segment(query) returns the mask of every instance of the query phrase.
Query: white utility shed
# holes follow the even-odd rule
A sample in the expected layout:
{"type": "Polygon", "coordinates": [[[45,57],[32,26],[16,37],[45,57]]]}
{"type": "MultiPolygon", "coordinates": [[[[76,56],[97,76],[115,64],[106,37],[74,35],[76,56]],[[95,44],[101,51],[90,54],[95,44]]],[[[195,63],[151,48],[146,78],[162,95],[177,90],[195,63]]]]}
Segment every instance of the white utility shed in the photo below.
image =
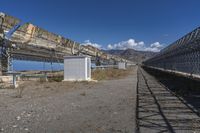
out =
{"type": "Polygon", "coordinates": [[[118,62],[118,69],[126,69],[126,63],[124,62],[118,62]]]}
{"type": "Polygon", "coordinates": [[[84,81],[91,80],[91,61],[90,57],[84,56],[65,56],[64,59],[64,81],[84,81]]]}

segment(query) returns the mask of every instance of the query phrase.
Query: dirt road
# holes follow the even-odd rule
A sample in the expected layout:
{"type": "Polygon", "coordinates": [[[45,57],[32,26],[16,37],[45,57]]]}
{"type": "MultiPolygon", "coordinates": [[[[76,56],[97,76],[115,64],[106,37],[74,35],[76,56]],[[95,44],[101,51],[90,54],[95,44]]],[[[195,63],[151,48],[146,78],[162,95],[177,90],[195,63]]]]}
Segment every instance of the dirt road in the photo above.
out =
{"type": "Polygon", "coordinates": [[[122,79],[101,81],[97,83],[70,83],[64,82],[54,83],[46,83],[30,82],[26,84],[23,90],[22,98],[16,98],[17,91],[9,90],[0,90],[0,132],[11,133],[28,133],[26,132],[35,133],[133,133],[135,126],[135,103],[136,83],[137,81],[136,70],[130,75],[122,79]]]}

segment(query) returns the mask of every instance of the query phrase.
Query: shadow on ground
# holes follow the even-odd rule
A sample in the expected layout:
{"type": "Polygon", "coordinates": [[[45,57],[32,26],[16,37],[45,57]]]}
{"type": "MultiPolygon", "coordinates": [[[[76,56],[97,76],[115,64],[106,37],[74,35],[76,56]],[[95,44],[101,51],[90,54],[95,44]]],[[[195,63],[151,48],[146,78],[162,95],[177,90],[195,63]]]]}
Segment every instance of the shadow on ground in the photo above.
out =
{"type": "Polygon", "coordinates": [[[153,76],[161,83],[166,87],[177,95],[183,98],[188,104],[192,105],[192,106],[196,112],[199,117],[200,115],[200,81],[191,79],[186,77],[178,76],[174,74],[166,73],[168,72],[163,72],[161,71],[148,68],[144,68],[146,71],[147,72],[153,76]]]}
{"type": "MultiPolygon", "coordinates": [[[[162,133],[166,132],[177,133],[200,132],[200,117],[196,115],[198,111],[194,112],[198,106],[195,106],[195,109],[186,104],[190,102],[192,103],[195,101],[191,100],[182,100],[182,98],[176,96],[176,93],[182,96],[187,97],[192,97],[192,94],[187,94],[188,90],[183,88],[183,86],[178,82],[179,78],[178,77],[174,78],[168,76],[157,71],[148,70],[144,71],[143,69],[139,69],[138,73],[137,94],[137,107],[136,114],[137,122],[137,129],[136,127],[137,132],[146,133],[146,132],[151,133],[162,133]],[[183,90],[178,90],[180,86],[183,90]],[[176,79],[176,82],[172,82],[172,81],[176,79]],[[170,86],[173,85],[173,87],[170,86]],[[171,91],[168,90],[171,89],[171,91]]],[[[182,82],[184,81],[179,81],[182,82]]]]}

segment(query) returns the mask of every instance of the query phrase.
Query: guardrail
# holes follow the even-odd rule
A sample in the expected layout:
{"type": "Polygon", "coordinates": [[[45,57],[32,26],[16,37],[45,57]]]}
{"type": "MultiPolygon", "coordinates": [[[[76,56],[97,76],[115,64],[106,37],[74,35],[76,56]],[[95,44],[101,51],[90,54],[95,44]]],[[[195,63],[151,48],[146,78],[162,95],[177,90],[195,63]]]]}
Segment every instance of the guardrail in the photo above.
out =
{"type": "Polygon", "coordinates": [[[91,66],[92,69],[100,69],[113,68],[118,68],[118,65],[102,65],[100,66],[91,66]]]}
{"type": "MultiPolygon", "coordinates": [[[[116,65],[103,65],[99,66],[91,66],[92,69],[100,69],[113,68],[118,68],[120,66],[116,65]]],[[[126,67],[136,66],[136,64],[126,64],[126,67]]]]}

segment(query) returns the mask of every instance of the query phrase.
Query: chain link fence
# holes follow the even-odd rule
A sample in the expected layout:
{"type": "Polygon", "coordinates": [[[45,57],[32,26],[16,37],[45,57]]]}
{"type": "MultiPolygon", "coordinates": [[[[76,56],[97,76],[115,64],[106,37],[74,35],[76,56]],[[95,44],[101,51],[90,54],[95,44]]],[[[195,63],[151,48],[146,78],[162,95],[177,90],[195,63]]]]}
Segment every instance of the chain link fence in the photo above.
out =
{"type": "Polygon", "coordinates": [[[198,28],[189,33],[167,47],[162,50],[155,56],[149,59],[142,63],[146,66],[157,68],[161,69],[168,70],[176,71],[191,74],[200,75],[200,27],[198,27],[198,28]]]}

